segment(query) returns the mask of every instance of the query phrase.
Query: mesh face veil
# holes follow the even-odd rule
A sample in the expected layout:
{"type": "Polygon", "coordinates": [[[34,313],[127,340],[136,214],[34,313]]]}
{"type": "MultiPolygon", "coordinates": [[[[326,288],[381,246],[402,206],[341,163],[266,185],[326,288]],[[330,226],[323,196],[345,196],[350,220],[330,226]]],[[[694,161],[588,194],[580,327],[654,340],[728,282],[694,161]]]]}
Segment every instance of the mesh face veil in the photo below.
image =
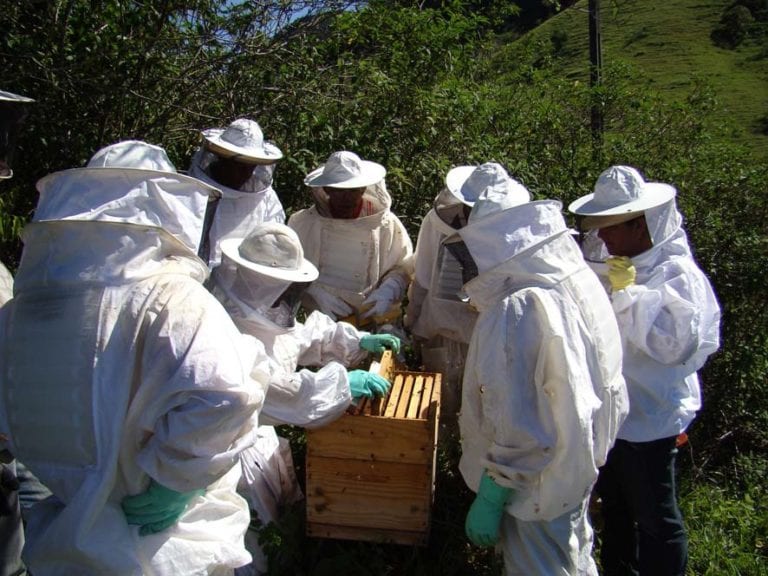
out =
{"type": "Polygon", "coordinates": [[[264,310],[264,314],[274,323],[281,327],[288,328],[292,327],[295,323],[296,315],[301,304],[301,297],[310,284],[309,282],[294,282],[289,285],[270,308],[264,310]]]}
{"type": "Polygon", "coordinates": [[[202,236],[199,244],[198,255],[207,265],[209,265],[211,248],[210,233],[218,206],[221,199],[220,193],[209,197],[204,218],[203,225],[202,236]]]}
{"type": "Polygon", "coordinates": [[[27,108],[25,104],[17,102],[4,100],[0,100],[0,179],[10,178],[14,174],[11,167],[16,140],[16,137],[27,113],[27,108]]]}

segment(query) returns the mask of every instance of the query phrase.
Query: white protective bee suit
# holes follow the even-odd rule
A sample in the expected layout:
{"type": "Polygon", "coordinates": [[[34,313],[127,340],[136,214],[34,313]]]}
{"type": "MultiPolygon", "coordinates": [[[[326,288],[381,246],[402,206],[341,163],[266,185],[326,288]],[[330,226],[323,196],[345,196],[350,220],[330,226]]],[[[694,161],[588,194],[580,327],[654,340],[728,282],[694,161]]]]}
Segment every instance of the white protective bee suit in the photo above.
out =
{"type": "MultiPolygon", "coordinates": [[[[346,366],[359,364],[368,353],[360,347],[360,339],[367,334],[346,323],[336,322],[318,311],[313,312],[303,324],[295,320],[290,306],[272,306],[294,282],[308,282],[317,278],[317,270],[303,256],[298,238],[288,226],[266,223],[255,228],[247,239],[228,239],[222,243],[223,262],[213,273],[211,288],[243,334],[262,344],[266,352],[253,371],[268,374],[269,386],[265,402],[260,415],[259,440],[241,454],[243,474],[238,491],[248,500],[262,525],[277,519],[280,507],[301,499],[301,491],[296,480],[289,446],[286,439],[277,437],[273,425],[288,424],[311,428],[322,426],[338,418],[349,406],[352,400],[346,366]],[[306,369],[297,370],[298,366],[321,367],[317,372],[306,369]],[[276,263],[274,268],[268,268],[259,261],[276,263]],[[241,255],[243,245],[247,251],[245,257],[241,255]]],[[[266,573],[267,563],[257,541],[258,536],[249,532],[246,542],[255,560],[249,568],[238,570],[238,575],[266,573]]]]}
{"type": "MultiPolygon", "coordinates": [[[[631,259],[636,271],[635,284],[610,295],[620,329],[624,350],[623,368],[630,400],[630,412],[618,435],[620,439],[636,442],[643,442],[677,435],[686,430],[701,406],[701,392],[697,373],[709,356],[719,348],[720,307],[710,283],[693,258],[675,201],[671,199],[662,204],[643,211],[653,246],[645,252],[631,259]]],[[[602,262],[610,255],[594,229],[588,232],[582,248],[588,261],[608,287],[607,268],[602,262]]],[[[582,202],[573,202],[569,208],[571,212],[582,212],[585,208],[582,202]]],[[[645,182],[645,186],[661,184],[645,182]]]]}
{"type": "Polygon", "coordinates": [[[282,152],[274,145],[264,140],[262,131],[257,122],[247,119],[237,119],[225,129],[217,128],[203,131],[204,145],[197,150],[192,159],[189,174],[220,190],[221,195],[208,236],[210,247],[208,258],[211,270],[221,263],[221,241],[228,238],[243,238],[257,225],[263,222],[285,222],[285,212],[278,196],[272,185],[275,162],[282,158],[282,152]],[[233,189],[214,180],[210,175],[209,167],[218,155],[236,158],[253,164],[253,174],[240,189],[233,189]]]}
{"type": "Polygon", "coordinates": [[[176,174],[162,149],[139,142],[125,142],[102,149],[85,168],[54,173],[38,181],[40,197],[33,221],[23,230],[24,250],[16,279],[14,299],[0,313],[2,364],[0,427],[11,439],[10,448],[55,495],[30,509],[24,558],[34,575],[134,576],[228,574],[251,559],[242,542],[249,520],[247,503],[234,491],[240,475],[238,453],[253,440],[253,430],[266,383],[248,379],[256,357],[218,302],[202,287],[208,270],[196,254],[203,231],[203,219],[212,189],[191,178],[176,174]],[[138,527],[128,525],[120,504],[124,497],[145,492],[151,479],[176,491],[205,490],[192,499],[174,526],[153,535],[139,536],[138,527]],[[99,167],[127,165],[145,169],[99,167]]]}
{"type": "Polygon", "coordinates": [[[459,166],[450,170],[446,176],[446,186],[436,198],[433,207],[425,216],[420,227],[414,258],[415,266],[414,280],[410,286],[406,325],[416,337],[422,340],[420,349],[424,368],[428,371],[441,373],[443,377],[442,413],[447,416],[457,414],[460,402],[460,391],[468,345],[477,315],[476,311],[462,295],[463,282],[460,264],[447,250],[442,249],[442,242],[466,224],[467,214],[483,190],[490,185],[506,187],[506,195],[518,203],[528,202],[530,193],[518,182],[509,176],[504,168],[496,163],[486,163],[479,166],[459,166]]]}
{"type": "Polygon", "coordinates": [[[383,167],[372,162],[360,160],[354,153],[343,151],[332,154],[327,163],[308,175],[304,182],[310,185],[315,206],[297,212],[289,218],[288,225],[296,231],[304,248],[306,257],[318,268],[320,275],[308,292],[312,297],[303,301],[310,310],[319,309],[334,320],[343,316],[324,306],[312,292],[320,290],[344,301],[351,310],[348,314],[360,314],[365,300],[378,290],[385,291],[390,311],[399,309],[400,303],[405,294],[413,273],[413,246],[405,228],[397,216],[390,211],[392,200],[386,188],[383,167]],[[334,218],[330,212],[327,193],[322,186],[354,185],[356,181],[366,188],[363,198],[363,212],[359,217],[352,219],[334,218]],[[366,171],[370,165],[381,170],[371,171],[370,176],[366,171]]]}
{"type": "Polygon", "coordinates": [[[473,208],[469,224],[458,232],[475,262],[479,275],[463,287],[479,313],[470,343],[463,385],[462,409],[459,419],[462,436],[461,472],[468,486],[476,491],[485,470],[499,486],[510,489],[500,530],[506,575],[597,574],[591,555],[592,531],[585,511],[590,492],[628,408],[622,371],[620,338],[608,299],[593,272],[586,265],[562,218],[559,201],[531,202],[500,211],[486,194],[473,208]]]}
{"type": "Polygon", "coordinates": [[[568,210],[582,216],[580,227],[590,230],[581,246],[593,266],[605,279],[621,334],[624,353],[623,369],[630,400],[630,412],[618,434],[618,440],[602,470],[596,488],[602,499],[601,513],[605,529],[601,550],[603,570],[623,570],[631,566],[641,574],[684,574],[688,558],[687,534],[677,502],[675,483],[675,461],[679,435],[685,431],[702,405],[697,371],[719,346],[720,308],[710,283],[693,258],[675,201],[676,189],[666,183],[646,182],[634,167],[614,165],[600,174],[593,193],[572,202],[568,210]]]}

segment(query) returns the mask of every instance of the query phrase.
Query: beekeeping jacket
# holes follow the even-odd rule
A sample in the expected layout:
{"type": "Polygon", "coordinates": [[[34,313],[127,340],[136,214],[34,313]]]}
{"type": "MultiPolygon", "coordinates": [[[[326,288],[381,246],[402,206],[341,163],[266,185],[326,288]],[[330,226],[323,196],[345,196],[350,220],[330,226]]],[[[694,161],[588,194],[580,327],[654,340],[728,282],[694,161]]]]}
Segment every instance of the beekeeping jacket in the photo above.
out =
{"type": "Polygon", "coordinates": [[[360,339],[368,333],[359,331],[349,324],[335,321],[318,311],[311,313],[304,323],[295,321],[275,323],[269,316],[271,306],[289,285],[289,281],[280,281],[234,266],[225,255],[223,263],[213,274],[212,292],[222,303],[242,333],[254,338],[264,346],[266,353],[255,368],[267,374],[270,383],[265,402],[260,414],[260,423],[275,425],[288,424],[310,428],[322,426],[338,418],[351,403],[351,395],[345,366],[355,366],[368,356],[360,347],[360,339]],[[321,367],[316,371],[299,367],[321,367]]]}
{"type": "MultiPolygon", "coordinates": [[[[689,426],[701,406],[702,400],[697,372],[709,356],[719,348],[720,307],[710,283],[693,258],[682,223],[682,218],[673,200],[644,212],[653,247],[632,259],[636,272],[635,284],[611,294],[612,305],[619,325],[624,352],[623,368],[629,394],[630,412],[619,433],[619,437],[628,441],[643,442],[677,435],[689,426]]],[[[587,259],[598,262],[593,268],[607,276],[607,267],[599,263],[607,256],[604,244],[598,239],[597,231],[591,231],[585,243],[587,259]]]]}
{"type": "Polygon", "coordinates": [[[559,202],[539,200],[502,211],[470,223],[458,232],[475,261],[480,275],[463,286],[479,314],[471,339],[464,379],[460,424],[462,435],[461,473],[470,488],[476,491],[485,468],[499,484],[514,490],[505,512],[522,521],[549,521],[579,507],[587,497],[627,410],[626,390],[621,372],[621,349],[618,331],[608,300],[595,275],[587,267],[561,216],[559,202]]]}
{"type": "Polygon", "coordinates": [[[166,172],[149,178],[143,170],[88,168],[55,173],[38,182],[40,198],[34,220],[23,232],[24,250],[16,279],[14,300],[0,312],[0,350],[2,354],[2,401],[0,405],[0,429],[11,438],[10,448],[55,495],[29,510],[25,556],[28,567],[37,575],[179,575],[226,574],[250,560],[242,541],[249,522],[248,505],[234,490],[240,476],[238,453],[251,442],[266,383],[248,380],[255,355],[218,302],[202,286],[208,269],[196,255],[208,196],[207,188],[166,172]],[[151,479],[176,491],[206,490],[203,495],[194,497],[176,524],[157,534],[139,537],[139,526],[129,526],[121,509],[122,498],[146,491],[151,479]]]}
{"type": "Polygon", "coordinates": [[[414,258],[415,269],[414,280],[409,289],[408,305],[405,322],[412,334],[419,338],[421,360],[426,371],[442,373],[443,377],[443,414],[448,417],[458,412],[460,401],[460,391],[469,340],[478,314],[468,301],[461,299],[463,282],[461,268],[457,260],[442,244],[443,240],[457,231],[450,223],[460,213],[463,218],[463,205],[446,188],[436,197],[435,206],[425,215],[420,228],[414,258]]]}
{"type": "Polygon", "coordinates": [[[465,206],[445,189],[435,201],[435,207],[428,212],[422,222],[419,233],[414,257],[415,273],[409,294],[408,319],[412,333],[422,338],[428,339],[438,335],[459,342],[468,343],[472,332],[477,313],[468,302],[460,300],[463,285],[461,268],[455,257],[442,247],[442,241],[456,232],[455,228],[445,220],[452,213],[451,208],[460,209],[465,206]]]}
{"type": "Polygon", "coordinates": [[[404,296],[413,273],[413,246],[405,228],[399,219],[390,211],[391,198],[382,181],[374,185],[368,186],[363,197],[364,206],[370,207],[366,215],[353,219],[332,218],[329,207],[327,194],[322,187],[311,187],[315,202],[314,206],[297,212],[289,218],[288,225],[295,230],[302,242],[305,257],[318,268],[320,275],[315,283],[328,292],[343,299],[355,309],[359,309],[364,299],[386,279],[392,278],[397,280],[401,290],[394,300],[397,307],[404,296]]]}
{"type": "Polygon", "coordinates": [[[285,223],[285,213],[276,192],[272,186],[272,176],[275,165],[256,165],[250,179],[238,190],[224,186],[212,179],[208,172],[208,168],[214,157],[213,153],[202,147],[193,155],[189,173],[193,176],[220,190],[222,194],[208,236],[210,244],[209,267],[213,269],[220,264],[222,258],[220,244],[223,239],[245,237],[258,223],[271,222],[285,223]]]}

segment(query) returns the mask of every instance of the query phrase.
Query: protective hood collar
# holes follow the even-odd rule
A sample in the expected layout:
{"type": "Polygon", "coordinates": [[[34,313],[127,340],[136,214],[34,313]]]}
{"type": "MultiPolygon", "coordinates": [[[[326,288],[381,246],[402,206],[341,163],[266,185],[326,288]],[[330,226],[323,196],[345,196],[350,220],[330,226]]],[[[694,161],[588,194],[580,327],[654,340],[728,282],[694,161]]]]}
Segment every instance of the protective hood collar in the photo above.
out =
{"type": "Polygon", "coordinates": [[[110,222],[160,228],[177,239],[193,253],[197,254],[203,230],[204,219],[209,197],[221,194],[218,190],[194,178],[178,174],[158,147],[135,141],[128,141],[99,150],[86,168],[77,168],[54,173],[39,180],[37,186],[40,196],[33,220],[37,222],[59,220],[110,222]],[[135,167],[128,167],[127,163],[134,163],[135,167]]]}
{"type": "Polygon", "coordinates": [[[472,221],[457,232],[465,242],[476,264],[481,275],[502,263],[515,257],[554,237],[569,232],[561,212],[562,205],[559,201],[544,200],[526,203],[494,213],[486,217],[472,221]]]}

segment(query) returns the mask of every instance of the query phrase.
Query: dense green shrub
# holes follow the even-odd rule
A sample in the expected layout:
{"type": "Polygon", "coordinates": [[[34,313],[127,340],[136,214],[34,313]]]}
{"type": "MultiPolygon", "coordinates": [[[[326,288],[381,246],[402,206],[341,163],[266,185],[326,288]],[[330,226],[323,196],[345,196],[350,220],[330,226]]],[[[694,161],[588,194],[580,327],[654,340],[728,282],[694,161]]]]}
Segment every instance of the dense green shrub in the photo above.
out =
{"type": "Polygon", "coordinates": [[[754,20],[752,13],[747,7],[740,4],[736,4],[724,12],[717,27],[714,28],[711,34],[711,38],[716,45],[725,48],[731,49],[735,48],[741,44],[747,36],[750,28],[754,20]]]}
{"type": "MultiPolygon", "coordinates": [[[[407,3],[374,2],[355,11],[337,12],[318,2],[283,30],[275,28],[286,2],[234,3],[219,1],[128,3],[112,0],[68,2],[66,14],[55,10],[59,4],[10,1],[0,14],[0,63],[14,84],[1,87],[37,98],[20,143],[16,178],[4,184],[0,216],[0,257],[13,266],[20,252],[19,232],[35,205],[34,180],[53,170],[82,165],[96,148],[122,138],[140,138],[166,146],[178,168],[184,168],[199,140],[198,129],[224,124],[238,116],[254,116],[286,155],[277,168],[275,186],[289,212],[308,205],[303,176],[335,150],[346,148],[386,165],[395,208],[414,237],[450,166],[497,160],[539,198],[558,198],[565,204],[591,190],[599,172],[612,163],[636,165],[648,179],[673,183],[696,257],[711,278],[723,308],[722,347],[702,371],[704,406],[691,431],[690,448],[682,462],[683,498],[692,531],[692,565],[698,573],[736,573],[765,559],[755,535],[765,534],[764,462],[768,456],[768,313],[764,275],[768,267],[768,201],[765,197],[768,165],[754,162],[746,150],[720,144],[723,127],[711,123],[718,105],[703,82],[693,88],[686,100],[669,104],[636,69],[606,65],[599,90],[562,76],[553,65],[553,39],[507,54],[488,33],[484,15],[461,9],[462,2],[442,2],[438,9],[421,9],[407,3]],[[735,564],[713,559],[711,540],[730,537],[735,564]],[[603,109],[606,132],[596,140],[589,126],[590,108],[596,101],[603,109]],[[733,526],[740,515],[745,526],[733,526]]],[[[381,574],[490,574],[499,571],[493,555],[469,547],[463,536],[463,518],[470,496],[455,468],[455,454],[444,454],[439,474],[433,538],[428,549],[405,554],[377,547],[304,542],[300,520],[264,532],[286,573],[323,573],[348,567],[347,573],[366,573],[358,558],[366,554],[381,574]],[[294,562],[285,550],[302,550],[294,562]]]]}

